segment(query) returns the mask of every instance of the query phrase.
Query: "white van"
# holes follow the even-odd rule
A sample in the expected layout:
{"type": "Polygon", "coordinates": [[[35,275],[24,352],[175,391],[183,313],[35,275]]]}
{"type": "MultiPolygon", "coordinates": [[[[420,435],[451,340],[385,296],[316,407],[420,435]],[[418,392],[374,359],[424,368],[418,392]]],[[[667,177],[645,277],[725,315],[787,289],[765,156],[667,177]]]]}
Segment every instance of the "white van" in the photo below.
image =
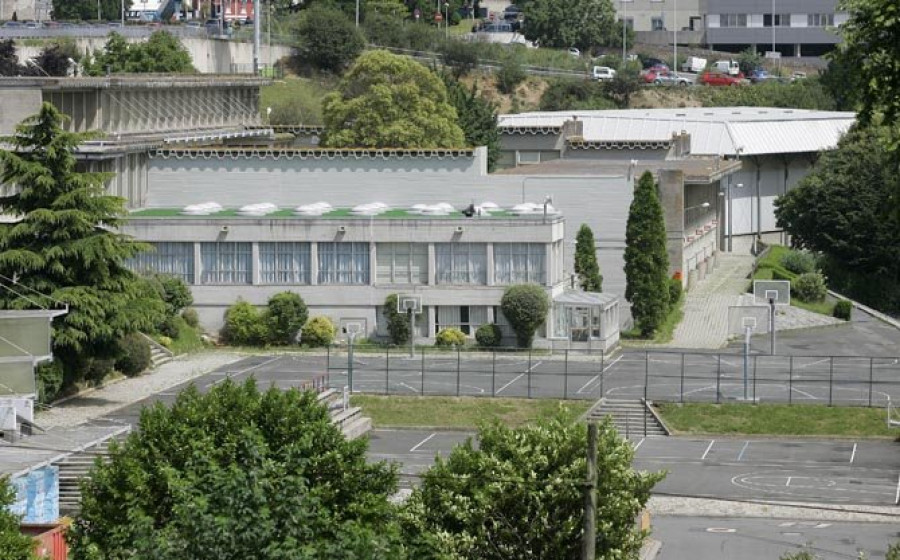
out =
{"type": "Polygon", "coordinates": [[[739,63],[735,60],[720,60],[712,63],[712,69],[719,72],[727,74],[733,76],[737,76],[740,72],[740,68],[739,63]]]}
{"type": "Polygon", "coordinates": [[[608,81],[614,79],[616,75],[616,71],[611,68],[603,66],[594,66],[592,71],[592,75],[593,79],[600,81],[608,81]]]}
{"type": "Polygon", "coordinates": [[[704,58],[694,57],[688,57],[685,62],[682,66],[682,71],[686,72],[699,73],[703,71],[706,68],[708,60],[704,58]]]}

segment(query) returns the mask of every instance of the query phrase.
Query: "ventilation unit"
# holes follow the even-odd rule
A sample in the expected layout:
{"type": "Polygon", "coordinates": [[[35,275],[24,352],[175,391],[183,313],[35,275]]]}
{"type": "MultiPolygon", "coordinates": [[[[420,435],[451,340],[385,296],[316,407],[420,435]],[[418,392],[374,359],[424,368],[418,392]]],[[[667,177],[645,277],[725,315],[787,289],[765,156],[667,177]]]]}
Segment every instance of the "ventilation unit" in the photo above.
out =
{"type": "Polygon", "coordinates": [[[353,215],[370,216],[378,215],[390,210],[390,207],[386,204],[379,202],[374,202],[372,203],[358,205],[352,208],[350,213],[353,215]]]}
{"type": "Polygon", "coordinates": [[[270,203],[260,203],[243,206],[236,213],[241,216],[264,216],[279,210],[278,206],[270,203]]]}
{"type": "Polygon", "coordinates": [[[182,215],[197,216],[204,216],[220,212],[224,209],[220,204],[213,202],[205,202],[205,203],[190,205],[184,207],[181,212],[182,215]]]}
{"type": "Polygon", "coordinates": [[[295,215],[304,216],[319,216],[333,211],[333,207],[327,202],[317,202],[312,204],[304,205],[295,208],[294,213],[295,215]]]}

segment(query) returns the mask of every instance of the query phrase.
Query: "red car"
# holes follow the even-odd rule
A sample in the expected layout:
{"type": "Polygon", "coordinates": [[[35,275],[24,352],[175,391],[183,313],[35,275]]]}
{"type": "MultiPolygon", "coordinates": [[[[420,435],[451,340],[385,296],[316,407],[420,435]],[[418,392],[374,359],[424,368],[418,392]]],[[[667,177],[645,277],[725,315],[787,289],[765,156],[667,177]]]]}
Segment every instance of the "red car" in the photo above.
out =
{"type": "Polygon", "coordinates": [[[697,82],[699,85],[718,86],[736,86],[746,84],[743,74],[739,73],[736,77],[725,73],[712,71],[705,71],[699,78],[697,82]]]}

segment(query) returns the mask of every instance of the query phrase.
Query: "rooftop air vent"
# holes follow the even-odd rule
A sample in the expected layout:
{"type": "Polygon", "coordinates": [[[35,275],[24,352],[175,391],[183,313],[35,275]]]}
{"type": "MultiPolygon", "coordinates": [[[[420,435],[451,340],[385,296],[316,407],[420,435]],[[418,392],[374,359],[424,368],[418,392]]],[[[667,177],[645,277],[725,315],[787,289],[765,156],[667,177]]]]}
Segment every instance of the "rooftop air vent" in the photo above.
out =
{"type": "Polygon", "coordinates": [[[543,207],[544,206],[529,202],[516,205],[509,210],[514,214],[519,215],[526,215],[530,214],[543,213],[543,207]]]}
{"type": "Polygon", "coordinates": [[[241,216],[263,216],[274,212],[278,210],[278,206],[270,203],[260,203],[243,206],[236,213],[241,216]]]}
{"type": "Polygon", "coordinates": [[[220,212],[224,209],[220,204],[213,202],[206,202],[203,203],[185,206],[181,212],[182,215],[195,216],[204,216],[220,212]]]}
{"type": "Polygon", "coordinates": [[[306,205],[302,205],[294,209],[294,215],[305,216],[320,216],[323,214],[331,212],[333,208],[328,202],[317,202],[315,203],[306,205]]]}
{"type": "Polygon", "coordinates": [[[389,205],[379,202],[372,202],[374,203],[362,204],[356,206],[351,209],[351,215],[373,216],[381,214],[390,209],[389,205]]]}

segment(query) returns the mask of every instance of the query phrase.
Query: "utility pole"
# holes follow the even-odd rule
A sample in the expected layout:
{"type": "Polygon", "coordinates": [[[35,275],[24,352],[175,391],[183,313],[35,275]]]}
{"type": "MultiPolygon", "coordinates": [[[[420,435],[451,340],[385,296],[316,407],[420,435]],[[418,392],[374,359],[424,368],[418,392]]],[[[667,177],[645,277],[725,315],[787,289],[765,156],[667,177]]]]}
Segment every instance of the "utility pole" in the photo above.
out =
{"type": "Polygon", "coordinates": [[[770,314],[770,331],[771,335],[770,340],[770,353],[773,357],[776,352],[776,315],[775,298],[769,298],[770,314]]]}
{"type": "Polygon", "coordinates": [[[410,335],[409,352],[410,358],[414,358],[415,356],[414,342],[415,336],[415,317],[414,310],[411,306],[407,310],[409,317],[409,325],[410,335]]]}
{"type": "Polygon", "coordinates": [[[596,556],[595,548],[596,544],[596,511],[597,463],[598,427],[595,422],[588,423],[586,466],[586,479],[584,487],[584,510],[583,523],[582,560],[595,560],[596,556]]]}
{"type": "Polygon", "coordinates": [[[627,4],[626,0],[622,0],[623,15],[622,20],[622,24],[623,28],[622,33],[623,51],[622,55],[623,65],[626,64],[627,58],[627,4]]]}
{"type": "Polygon", "coordinates": [[[259,76],[260,66],[261,33],[261,23],[260,19],[261,15],[260,4],[261,0],[254,0],[253,4],[254,14],[254,32],[253,55],[253,73],[255,76],[259,76]]]}

